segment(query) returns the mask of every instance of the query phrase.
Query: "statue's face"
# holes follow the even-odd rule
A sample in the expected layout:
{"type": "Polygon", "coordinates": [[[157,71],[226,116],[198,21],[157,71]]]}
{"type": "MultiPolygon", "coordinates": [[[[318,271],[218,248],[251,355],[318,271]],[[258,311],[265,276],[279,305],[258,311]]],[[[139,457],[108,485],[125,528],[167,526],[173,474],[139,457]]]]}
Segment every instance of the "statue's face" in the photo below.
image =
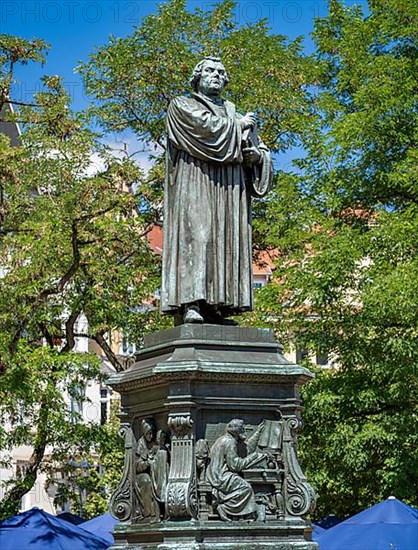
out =
{"type": "Polygon", "coordinates": [[[205,95],[212,96],[219,96],[222,92],[225,86],[226,78],[226,71],[222,63],[209,60],[203,64],[202,73],[198,86],[199,92],[205,95]]]}
{"type": "Polygon", "coordinates": [[[153,439],[153,432],[151,428],[144,433],[145,438],[147,442],[151,442],[153,439]]]}
{"type": "Polygon", "coordinates": [[[246,439],[244,423],[239,423],[241,424],[237,425],[235,432],[238,440],[244,440],[246,439]]]}

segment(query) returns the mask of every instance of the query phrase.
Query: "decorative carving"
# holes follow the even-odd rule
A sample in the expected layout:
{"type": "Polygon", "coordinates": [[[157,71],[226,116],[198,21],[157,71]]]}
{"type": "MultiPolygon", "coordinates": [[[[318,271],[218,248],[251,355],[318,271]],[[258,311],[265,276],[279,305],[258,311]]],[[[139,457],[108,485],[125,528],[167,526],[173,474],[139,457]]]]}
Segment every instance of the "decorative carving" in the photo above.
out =
{"type": "Polygon", "coordinates": [[[195,477],[194,450],[194,438],[192,432],[193,421],[189,413],[177,413],[169,415],[168,425],[172,431],[171,463],[167,487],[167,514],[170,519],[189,519],[197,515],[195,477]]]}
{"type": "Polygon", "coordinates": [[[166,499],[166,491],[170,454],[168,434],[164,429],[157,432],[154,418],[148,418],[141,421],[142,435],[138,441],[135,454],[135,478],[134,491],[138,505],[135,519],[150,522],[160,521],[161,517],[164,513],[164,506],[166,499]]]}
{"type": "Polygon", "coordinates": [[[193,421],[191,418],[190,414],[186,413],[186,414],[175,416],[170,415],[168,421],[168,425],[174,434],[175,437],[180,438],[190,434],[193,425],[193,421]]]}
{"type": "Polygon", "coordinates": [[[285,500],[286,510],[290,515],[297,516],[303,516],[313,511],[315,507],[316,499],[315,494],[312,488],[308,483],[301,469],[297,458],[296,449],[296,432],[301,426],[301,421],[295,417],[287,418],[284,424],[283,447],[283,455],[286,468],[285,485],[285,500]]]}
{"type": "Polygon", "coordinates": [[[207,479],[207,469],[210,459],[210,447],[208,441],[205,439],[201,439],[196,442],[195,451],[196,463],[197,485],[198,504],[199,514],[199,518],[204,521],[207,520],[212,509],[211,502],[212,504],[212,488],[207,479]]]}
{"type": "Polygon", "coordinates": [[[123,473],[121,480],[111,498],[109,505],[111,514],[117,519],[121,521],[127,521],[131,519],[133,514],[133,494],[132,489],[133,467],[133,450],[135,439],[132,429],[129,424],[125,424],[120,427],[119,434],[125,438],[125,453],[123,473]]]}
{"type": "Polygon", "coordinates": [[[242,519],[262,519],[263,513],[259,509],[255,500],[254,491],[249,482],[242,478],[239,473],[246,469],[250,468],[267,458],[265,453],[252,452],[258,443],[264,424],[260,426],[246,444],[247,450],[251,452],[243,459],[238,454],[238,445],[244,443],[245,435],[244,421],[240,419],[233,419],[228,423],[225,434],[217,439],[210,451],[210,463],[207,470],[207,478],[213,489],[214,505],[217,513],[222,520],[227,521],[242,519]]]}

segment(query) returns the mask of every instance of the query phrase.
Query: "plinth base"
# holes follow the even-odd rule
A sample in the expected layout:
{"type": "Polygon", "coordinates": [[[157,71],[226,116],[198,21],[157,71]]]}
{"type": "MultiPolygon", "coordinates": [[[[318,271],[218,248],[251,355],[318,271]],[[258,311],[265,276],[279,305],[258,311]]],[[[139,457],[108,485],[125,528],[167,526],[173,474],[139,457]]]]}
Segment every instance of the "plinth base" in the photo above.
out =
{"type": "Polygon", "coordinates": [[[165,521],[157,529],[155,525],[143,526],[134,525],[128,526],[118,526],[115,532],[115,544],[110,550],[134,549],[139,550],[318,550],[317,543],[304,539],[305,523],[300,520],[285,520],[280,522],[262,523],[258,522],[249,523],[243,522],[213,522],[210,526],[205,522],[194,521],[176,522],[165,521]]]}
{"type": "Polygon", "coordinates": [[[137,354],[136,361],[130,369],[111,378],[109,384],[121,394],[121,408],[122,432],[125,438],[125,464],[121,481],[111,500],[111,511],[121,522],[116,529],[114,550],[317,550],[317,544],[308,540],[311,532],[303,518],[313,510],[315,496],[298,463],[296,452],[296,433],[300,426],[300,386],[313,377],[309,370],[285,360],[271,330],[241,327],[208,325],[182,325],[145,338],[145,348],[137,354]],[[236,509],[228,508],[229,498],[247,499],[258,521],[247,521],[248,515],[237,520],[236,509]],[[222,447],[225,438],[236,437],[237,441],[228,464],[213,454],[222,447]],[[207,475],[215,463],[221,464],[214,477],[233,480],[228,487],[211,485],[211,475],[207,475]],[[231,420],[245,428],[246,442],[231,434],[231,420]],[[254,452],[261,456],[254,463],[242,460],[254,452]],[[218,507],[223,507],[222,517],[233,513],[234,521],[222,521],[218,507]]]}

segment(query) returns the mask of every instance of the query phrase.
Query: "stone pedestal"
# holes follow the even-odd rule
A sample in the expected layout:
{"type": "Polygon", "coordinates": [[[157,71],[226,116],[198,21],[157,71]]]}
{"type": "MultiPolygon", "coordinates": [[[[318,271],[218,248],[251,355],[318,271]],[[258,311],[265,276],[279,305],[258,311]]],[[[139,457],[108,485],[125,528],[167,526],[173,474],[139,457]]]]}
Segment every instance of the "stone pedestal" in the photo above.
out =
{"type": "Polygon", "coordinates": [[[122,414],[122,432],[125,438],[125,463],[121,481],[111,500],[111,513],[122,522],[116,527],[114,549],[131,548],[146,550],[252,550],[283,549],[316,550],[318,545],[305,539],[306,524],[303,518],[314,508],[315,497],[298,464],[296,453],[296,433],[300,425],[300,386],[308,381],[312,375],[307,369],[288,362],[270,330],[228,326],[188,324],[147,336],[144,346],[131,369],[111,377],[109,384],[121,394],[122,414]],[[232,516],[227,503],[229,489],[215,487],[210,471],[215,462],[210,450],[215,442],[224,436],[232,419],[243,419],[247,438],[247,446],[238,437],[236,446],[237,458],[233,467],[225,466],[230,485],[241,483],[254,513],[232,516]],[[250,467],[241,467],[251,461],[251,456],[255,457],[250,467]]]}

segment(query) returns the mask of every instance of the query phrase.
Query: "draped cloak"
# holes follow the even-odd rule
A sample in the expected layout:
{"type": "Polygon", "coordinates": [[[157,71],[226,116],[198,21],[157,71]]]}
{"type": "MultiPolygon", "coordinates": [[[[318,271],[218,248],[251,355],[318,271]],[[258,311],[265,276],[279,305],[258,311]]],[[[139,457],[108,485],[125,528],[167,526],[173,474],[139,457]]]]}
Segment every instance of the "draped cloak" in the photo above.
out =
{"type": "Polygon", "coordinates": [[[252,310],[251,196],[264,196],[270,187],[272,176],[270,153],[253,132],[252,138],[262,155],[261,163],[247,168],[243,163],[242,148],[249,145],[244,138],[239,121],[242,117],[231,102],[225,101],[218,105],[199,93],[190,97],[178,97],[170,103],[167,114],[167,144],[164,216],[163,275],[161,298],[161,310],[166,313],[175,312],[184,304],[200,301],[219,306],[225,316],[252,310]]]}
{"type": "Polygon", "coordinates": [[[217,508],[226,515],[238,518],[254,513],[257,509],[254,496],[254,492],[250,484],[239,475],[244,469],[251,468],[264,456],[259,453],[252,453],[244,458],[239,458],[237,450],[237,440],[230,434],[226,434],[218,439],[211,448],[210,455],[210,460],[207,472],[207,477],[209,482],[216,491],[216,495],[218,503],[217,508]]]}

